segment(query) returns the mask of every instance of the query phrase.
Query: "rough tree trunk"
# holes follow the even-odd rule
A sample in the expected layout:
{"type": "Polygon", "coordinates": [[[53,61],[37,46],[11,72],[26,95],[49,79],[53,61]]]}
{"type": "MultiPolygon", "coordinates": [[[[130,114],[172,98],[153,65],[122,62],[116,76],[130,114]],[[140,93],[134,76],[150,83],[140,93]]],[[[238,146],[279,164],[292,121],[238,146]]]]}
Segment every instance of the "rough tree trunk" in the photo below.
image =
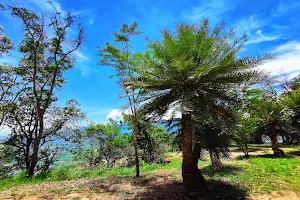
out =
{"type": "Polygon", "coordinates": [[[219,157],[215,151],[209,151],[211,162],[213,170],[216,171],[221,170],[223,167],[223,165],[220,159],[219,158],[219,157]]]}
{"type": "Polygon", "coordinates": [[[136,143],[138,143],[137,139],[138,141],[138,137],[137,133],[138,135],[135,119],[134,121],[134,146],[135,156],[136,172],[136,177],[139,177],[140,175],[139,163],[138,148],[138,144],[136,143]]]}
{"type": "MultiPolygon", "coordinates": [[[[193,129],[192,125],[191,114],[189,113],[187,114],[182,114],[182,122],[183,144],[183,156],[182,171],[183,183],[186,189],[192,191],[198,191],[205,192],[206,190],[205,180],[197,166],[198,160],[193,154],[193,139],[192,135],[193,129]]],[[[198,157],[198,159],[200,155],[200,151],[198,157]]]]}
{"type": "Polygon", "coordinates": [[[273,150],[275,156],[280,157],[286,156],[285,155],[285,154],[283,150],[279,149],[279,145],[277,139],[277,134],[273,134],[269,136],[271,141],[272,146],[272,150],[273,150]]]}
{"type": "Polygon", "coordinates": [[[197,165],[199,160],[201,157],[201,147],[200,143],[196,143],[195,141],[193,151],[193,159],[195,163],[195,165],[197,165]]]}
{"type": "Polygon", "coordinates": [[[249,156],[249,154],[248,145],[246,144],[243,149],[243,151],[245,155],[246,158],[250,157],[249,156]]]}
{"type": "Polygon", "coordinates": [[[40,114],[39,119],[39,126],[38,133],[37,137],[36,137],[34,142],[33,153],[31,157],[30,167],[29,168],[28,172],[28,176],[31,177],[34,175],[35,170],[38,160],[38,154],[40,146],[40,142],[43,134],[44,128],[44,122],[42,117],[40,114]]]}

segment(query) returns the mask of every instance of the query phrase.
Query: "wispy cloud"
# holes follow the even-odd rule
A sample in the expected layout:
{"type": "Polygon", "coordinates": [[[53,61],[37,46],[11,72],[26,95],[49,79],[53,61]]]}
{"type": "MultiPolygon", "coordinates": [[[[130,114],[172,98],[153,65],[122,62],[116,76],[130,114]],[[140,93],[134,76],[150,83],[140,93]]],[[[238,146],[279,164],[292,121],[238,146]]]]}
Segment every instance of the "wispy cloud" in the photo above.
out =
{"type": "Polygon", "coordinates": [[[236,29],[238,34],[244,34],[244,32],[247,32],[248,34],[263,27],[266,23],[265,20],[263,20],[261,16],[257,14],[253,15],[250,16],[250,17],[242,19],[236,22],[234,26],[236,29]]]}
{"type": "Polygon", "coordinates": [[[255,44],[259,44],[257,43],[272,41],[276,40],[281,39],[283,35],[280,31],[285,30],[289,27],[274,24],[270,27],[268,27],[270,19],[265,19],[261,16],[263,15],[256,14],[252,15],[247,18],[239,20],[234,26],[236,28],[237,32],[238,35],[242,35],[246,32],[249,37],[249,41],[246,42],[246,45],[255,44]],[[262,33],[266,31],[262,31],[267,28],[268,32],[266,33],[262,33]]]}
{"type": "Polygon", "coordinates": [[[78,50],[76,51],[74,52],[76,53],[74,53],[76,57],[76,61],[79,62],[88,62],[89,61],[89,57],[85,55],[82,51],[78,50]]]}
{"type": "Polygon", "coordinates": [[[59,2],[55,1],[52,0],[51,3],[52,1],[53,6],[48,2],[50,1],[46,0],[29,0],[34,3],[41,9],[47,11],[52,11],[54,6],[56,8],[57,12],[58,12],[63,15],[67,14],[65,13],[67,12],[63,10],[61,4],[59,2]]]}
{"type": "Polygon", "coordinates": [[[296,7],[300,5],[300,2],[299,1],[295,1],[291,2],[290,1],[286,1],[282,2],[279,2],[277,6],[276,7],[272,9],[272,13],[274,17],[282,16],[283,15],[287,13],[291,10],[296,8],[298,8],[296,7]]]}
{"type": "Polygon", "coordinates": [[[280,38],[280,35],[271,36],[267,36],[262,33],[262,30],[258,30],[255,34],[251,36],[249,41],[246,42],[246,46],[248,44],[255,44],[263,42],[272,41],[276,40],[276,39],[280,38]]]}
{"type": "MultiPolygon", "coordinates": [[[[53,11],[54,8],[54,6],[58,13],[59,13],[63,16],[67,15],[67,11],[63,9],[62,5],[61,4],[59,1],[51,0],[51,3],[49,3],[49,0],[29,0],[29,2],[31,2],[38,6],[41,10],[49,12],[53,11]],[[50,4],[52,3],[53,5],[50,4]]],[[[92,13],[91,10],[85,9],[81,9],[83,10],[69,10],[73,16],[83,16],[87,18],[88,18],[88,23],[93,25],[94,21],[93,19],[94,17],[92,13]]]]}
{"type": "Polygon", "coordinates": [[[81,76],[84,77],[90,75],[92,72],[94,76],[96,74],[100,74],[100,72],[95,68],[90,66],[92,65],[89,64],[78,64],[77,67],[80,71],[81,72],[81,76]]]}
{"type": "Polygon", "coordinates": [[[95,68],[90,66],[94,66],[95,65],[91,65],[89,61],[90,61],[89,55],[88,57],[86,52],[85,54],[83,51],[78,50],[74,52],[74,54],[76,58],[76,66],[81,72],[81,76],[84,77],[92,73],[97,73],[98,75],[99,71],[95,68]]]}
{"type": "Polygon", "coordinates": [[[94,20],[90,19],[89,21],[89,25],[90,23],[92,25],[94,22],[94,20]]]}
{"type": "Polygon", "coordinates": [[[226,0],[205,0],[197,7],[195,7],[189,10],[183,10],[182,13],[183,17],[188,20],[194,23],[196,23],[203,19],[204,18],[209,16],[210,20],[214,23],[219,21],[222,17],[223,14],[232,9],[232,3],[230,4],[228,4],[224,1],[226,0]]]}
{"type": "Polygon", "coordinates": [[[84,112],[91,116],[94,115],[106,115],[110,113],[111,111],[111,109],[108,109],[100,107],[82,107],[83,112],[84,112]]]}

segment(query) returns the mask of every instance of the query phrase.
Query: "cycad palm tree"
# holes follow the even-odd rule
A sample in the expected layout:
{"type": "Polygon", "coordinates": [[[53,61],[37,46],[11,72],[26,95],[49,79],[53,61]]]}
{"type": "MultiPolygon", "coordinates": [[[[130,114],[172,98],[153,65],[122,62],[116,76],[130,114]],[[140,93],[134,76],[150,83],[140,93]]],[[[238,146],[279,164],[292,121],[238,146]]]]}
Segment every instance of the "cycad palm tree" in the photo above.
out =
{"type": "Polygon", "coordinates": [[[222,107],[226,101],[230,100],[231,96],[226,94],[234,88],[251,81],[256,81],[261,77],[262,73],[258,70],[254,68],[267,59],[273,57],[269,54],[262,57],[253,57],[237,58],[237,54],[241,49],[247,38],[245,35],[239,39],[235,39],[235,34],[232,28],[229,32],[225,32],[225,23],[220,24],[212,30],[209,29],[209,22],[206,18],[198,25],[178,24],[174,34],[167,30],[162,32],[163,40],[148,44],[149,50],[145,55],[144,61],[139,71],[139,78],[131,81],[131,86],[139,89],[143,96],[142,100],[144,103],[143,109],[152,117],[162,116],[176,106],[180,107],[181,116],[181,125],[183,136],[183,159],[182,172],[183,182],[186,188],[191,189],[198,189],[205,188],[205,182],[197,166],[198,161],[193,154],[193,142],[192,138],[193,130],[192,116],[194,108],[213,115],[224,114],[222,107]]]}

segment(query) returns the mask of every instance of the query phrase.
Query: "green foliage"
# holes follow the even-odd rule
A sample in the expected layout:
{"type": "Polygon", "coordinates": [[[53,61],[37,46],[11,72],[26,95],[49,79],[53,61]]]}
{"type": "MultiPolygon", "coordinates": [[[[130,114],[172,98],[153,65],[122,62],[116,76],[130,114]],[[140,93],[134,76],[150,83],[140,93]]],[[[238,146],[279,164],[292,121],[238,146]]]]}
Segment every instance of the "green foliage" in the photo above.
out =
{"type": "MultiPolygon", "coordinates": [[[[8,142],[13,147],[14,155],[14,159],[22,170],[27,170],[30,176],[39,171],[47,171],[55,158],[56,152],[56,148],[52,148],[50,144],[54,139],[61,135],[61,130],[71,123],[83,117],[73,101],[69,101],[64,108],[58,107],[56,103],[58,99],[56,92],[65,83],[64,76],[64,72],[74,66],[75,57],[71,54],[80,47],[83,39],[84,33],[80,23],[77,24],[77,19],[69,13],[63,16],[58,13],[54,5],[49,1],[50,6],[54,6],[52,15],[45,14],[36,12],[16,4],[12,4],[0,7],[6,12],[20,21],[22,26],[23,37],[18,44],[18,50],[20,54],[20,59],[18,65],[11,67],[0,67],[0,74],[1,85],[0,98],[0,125],[8,126],[11,130],[11,135],[8,142]],[[66,30],[70,28],[75,28],[77,35],[72,35],[70,38],[66,30]],[[64,43],[68,43],[68,48],[62,48],[64,43]],[[47,34],[52,31],[51,35],[47,34]]],[[[0,56],[12,48],[12,44],[6,35],[3,34],[3,28],[0,26],[0,56]]]]}
{"type": "Polygon", "coordinates": [[[275,90],[270,86],[264,90],[254,89],[245,88],[243,91],[242,95],[242,99],[244,106],[244,111],[252,117],[256,118],[257,119],[260,126],[265,125],[276,120],[280,120],[281,116],[283,116],[286,107],[283,103],[281,98],[275,90]]]}
{"type": "MultiPolygon", "coordinates": [[[[139,35],[142,33],[137,30],[138,25],[135,21],[132,25],[123,24],[118,33],[113,33],[114,38],[116,46],[120,45],[118,48],[109,43],[106,43],[106,47],[102,48],[98,46],[100,59],[99,64],[115,68],[117,72],[115,76],[119,78],[120,87],[124,90],[125,94],[120,97],[126,97],[128,101],[133,125],[136,126],[138,120],[137,115],[138,115],[137,110],[139,106],[137,99],[139,95],[139,91],[135,89],[128,86],[128,81],[136,78],[136,71],[139,67],[141,58],[136,54],[132,52],[130,43],[133,36],[139,35]]],[[[136,169],[136,176],[139,176],[139,160],[137,139],[138,135],[137,128],[135,127],[133,133],[134,137],[134,149],[136,169]]]]}
{"type": "Polygon", "coordinates": [[[297,78],[293,80],[291,84],[291,91],[290,91],[287,93],[282,95],[283,97],[283,103],[286,105],[290,112],[289,113],[289,121],[291,125],[299,131],[300,129],[300,78],[297,78]]]}
{"type": "Polygon", "coordinates": [[[284,103],[291,109],[295,112],[298,113],[300,112],[300,88],[295,90],[294,90],[289,93],[285,95],[284,96],[284,103]]]}
{"type": "MultiPolygon", "coordinates": [[[[248,156],[248,145],[251,140],[253,141],[255,137],[255,131],[257,127],[258,123],[256,118],[252,115],[249,116],[249,114],[247,112],[242,114],[239,112],[236,114],[237,116],[236,128],[232,130],[232,139],[234,143],[238,148],[244,152],[245,156],[248,156]]],[[[257,137],[261,137],[260,135],[257,137]]]]}
{"type": "MultiPolygon", "coordinates": [[[[9,38],[9,37],[6,36],[3,31],[4,28],[0,25],[0,57],[4,54],[8,54],[11,49],[13,49],[13,44],[9,38]]],[[[0,8],[4,7],[4,6],[0,4],[0,8]]]]}
{"type": "Polygon", "coordinates": [[[109,123],[105,124],[95,124],[91,123],[89,127],[84,132],[79,135],[77,135],[80,148],[77,152],[77,159],[86,161],[89,167],[94,167],[105,162],[107,167],[109,168],[114,166],[119,159],[125,158],[126,162],[122,161],[131,166],[132,160],[132,150],[133,146],[131,144],[130,137],[126,134],[122,134],[120,130],[119,124],[110,118],[109,123]]]}
{"type": "Polygon", "coordinates": [[[12,147],[8,145],[2,144],[0,142],[0,178],[5,178],[10,176],[12,172],[13,168],[12,164],[12,160],[13,156],[12,147]]]}
{"type": "MultiPolygon", "coordinates": [[[[138,135],[138,148],[142,150],[142,152],[141,157],[144,162],[149,163],[157,163],[161,164],[165,163],[165,154],[170,150],[171,138],[170,134],[166,131],[164,127],[157,125],[145,120],[145,117],[141,116],[139,116],[136,125],[139,134],[138,135]]],[[[133,124],[130,115],[125,115],[124,113],[123,117],[125,122],[129,127],[129,129],[133,131],[133,124]]]]}
{"type": "Polygon", "coordinates": [[[273,56],[268,55],[261,57],[249,57],[236,59],[236,55],[240,50],[245,41],[246,37],[236,39],[233,30],[227,33],[224,28],[224,24],[217,26],[212,30],[209,29],[208,20],[204,20],[198,25],[178,24],[175,35],[168,31],[164,31],[162,41],[151,42],[148,46],[150,51],[145,54],[141,70],[138,73],[140,78],[131,82],[132,87],[140,89],[143,95],[143,99],[147,102],[144,106],[144,111],[150,114],[153,118],[162,116],[170,106],[181,105],[182,112],[193,110],[199,110],[203,113],[207,113],[211,115],[219,115],[221,109],[231,97],[227,93],[242,84],[246,84],[254,81],[258,81],[263,75],[253,68],[273,56]]]}
{"type": "Polygon", "coordinates": [[[229,149],[230,142],[228,132],[226,132],[226,129],[222,129],[210,123],[211,124],[197,124],[195,127],[195,136],[194,140],[198,143],[200,144],[201,148],[207,150],[207,151],[216,153],[218,157],[225,156],[223,157],[228,157],[229,149]]]}
{"type": "Polygon", "coordinates": [[[51,172],[51,179],[58,180],[58,181],[62,180],[66,180],[70,179],[69,174],[70,168],[60,168],[51,172]]]}

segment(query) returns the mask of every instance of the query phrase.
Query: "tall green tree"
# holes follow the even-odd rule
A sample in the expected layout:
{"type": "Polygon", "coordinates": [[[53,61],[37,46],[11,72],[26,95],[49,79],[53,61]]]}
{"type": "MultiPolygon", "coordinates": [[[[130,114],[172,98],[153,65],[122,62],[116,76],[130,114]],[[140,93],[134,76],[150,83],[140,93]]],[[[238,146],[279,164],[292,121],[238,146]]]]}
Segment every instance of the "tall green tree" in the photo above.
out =
{"type": "Polygon", "coordinates": [[[228,94],[233,88],[238,87],[242,84],[258,81],[262,74],[255,67],[273,56],[267,55],[260,57],[238,57],[237,55],[248,37],[244,36],[236,39],[234,30],[232,29],[228,32],[225,31],[225,23],[220,24],[213,29],[209,28],[209,21],[206,19],[199,24],[195,25],[181,24],[177,24],[175,34],[168,30],[162,31],[162,41],[150,42],[149,46],[149,50],[146,54],[142,65],[139,72],[139,78],[131,81],[130,86],[139,89],[144,96],[140,100],[144,102],[143,109],[149,116],[156,117],[163,116],[171,107],[178,106],[182,115],[181,120],[181,125],[183,137],[183,157],[182,174],[184,186],[189,189],[206,189],[204,178],[197,166],[198,160],[193,157],[193,122],[192,118],[195,107],[195,103],[198,102],[197,109],[202,111],[211,115],[221,115],[223,111],[221,102],[231,97],[228,94]]]}
{"type": "Polygon", "coordinates": [[[81,46],[84,35],[84,31],[78,20],[70,13],[62,14],[58,12],[53,4],[53,11],[51,14],[45,13],[40,14],[22,7],[15,5],[1,6],[9,13],[20,21],[22,25],[23,38],[18,45],[18,51],[22,54],[20,61],[19,66],[14,68],[18,76],[17,80],[22,82],[22,85],[26,85],[26,89],[23,100],[17,103],[26,102],[30,111],[33,112],[34,131],[27,132],[28,136],[33,141],[32,146],[33,148],[30,154],[28,173],[30,177],[35,173],[39,157],[38,157],[46,130],[48,114],[50,113],[50,109],[57,100],[56,92],[66,82],[63,76],[65,71],[71,69],[74,65],[75,58],[72,54],[81,46]],[[69,37],[67,33],[70,28],[74,29],[77,35],[74,37],[69,37]]]}
{"type": "MultiPolygon", "coordinates": [[[[300,118],[300,78],[296,78],[292,80],[290,84],[289,90],[288,90],[289,92],[283,94],[283,98],[284,102],[294,113],[293,112],[293,117],[298,118],[300,118]]],[[[297,126],[300,128],[300,125],[297,126]]],[[[295,121],[296,123],[296,120],[295,121]]]]}
{"type": "Polygon", "coordinates": [[[300,139],[300,133],[299,135],[300,126],[300,78],[298,77],[294,79],[293,79],[290,84],[290,91],[289,89],[287,93],[282,94],[283,102],[286,105],[288,110],[289,110],[288,115],[288,121],[292,128],[296,129],[290,132],[294,132],[292,133],[287,136],[287,142],[290,143],[299,143],[300,139]]]}
{"type": "Polygon", "coordinates": [[[121,46],[114,46],[110,43],[106,43],[106,47],[103,48],[99,47],[99,54],[98,54],[101,58],[99,64],[103,65],[110,66],[116,69],[117,73],[116,75],[119,79],[119,83],[121,88],[123,89],[126,94],[121,97],[126,97],[128,101],[131,119],[133,126],[134,144],[136,164],[136,176],[139,177],[140,173],[139,167],[138,144],[138,131],[137,127],[138,113],[138,104],[137,100],[138,94],[138,90],[136,90],[127,86],[129,80],[134,79],[136,75],[136,68],[138,67],[139,59],[139,54],[132,53],[131,46],[130,44],[132,36],[139,35],[143,32],[137,31],[138,24],[136,23],[130,24],[132,25],[123,24],[118,33],[113,33],[116,44],[121,46]]]}
{"type": "Polygon", "coordinates": [[[269,137],[271,141],[273,151],[275,156],[283,156],[284,152],[280,149],[277,137],[280,135],[283,135],[287,133],[287,126],[286,120],[284,116],[286,108],[286,105],[283,104],[282,98],[276,91],[273,86],[268,83],[266,87],[262,90],[256,88],[248,89],[243,92],[244,98],[243,102],[244,106],[243,112],[249,115],[248,122],[251,122],[251,124],[240,124],[248,126],[254,125],[255,130],[252,134],[259,136],[265,135],[269,137]]]}

